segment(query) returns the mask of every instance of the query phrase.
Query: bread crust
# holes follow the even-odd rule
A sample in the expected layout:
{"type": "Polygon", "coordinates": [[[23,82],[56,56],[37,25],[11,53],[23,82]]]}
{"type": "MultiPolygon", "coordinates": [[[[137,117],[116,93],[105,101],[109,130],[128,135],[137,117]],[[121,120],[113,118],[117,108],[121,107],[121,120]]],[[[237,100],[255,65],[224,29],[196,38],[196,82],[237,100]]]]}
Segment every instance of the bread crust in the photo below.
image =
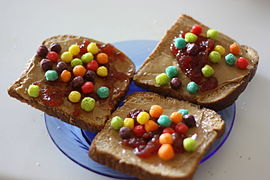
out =
{"type": "MultiPolygon", "coordinates": [[[[135,176],[141,179],[150,180],[154,179],[159,180],[166,180],[164,179],[173,180],[179,179],[184,180],[188,180],[192,179],[195,171],[198,166],[200,161],[203,156],[208,150],[210,146],[211,146],[215,139],[222,135],[224,131],[225,125],[224,121],[217,115],[219,119],[213,128],[213,131],[215,131],[215,137],[209,142],[205,145],[203,151],[200,151],[200,155],[193,159],[195,163],[190,165],[192,170],[188,173],[180,176],[170,176],[164,172],[160,173],[164,169],[160,169],[159,173],[152,172],[147,169],[147,167],[143,167],[133,163],[127,161],[126,158],[119,157],[116,152],[117,150],[113,149],[110,151],[102,149],[103,146],[100,146],[100,143],[106,143],[104,142],[100,142],[102,138],[105,139],[107,134],[111,135],[110,128],[110,121],[107,122],[105,127],[95,138],[92,142],[89,152],[89,156],[94,160],[109,167],[113,168],[119,171],[130,175],[135,176]]],[[[140,99],[147,99],[154,103],[156,102],[151,100],[164,101],[173,102],[178,102],[178,100],[171,98],[166,98],[154,93],[150,92],[137,92],[139,93],[134,93],[127,97],[125,104],[135,98],[144,97],[140,99]]],[[[123,112],[125,107],[130,108],[131,104],[125,105],[124,103],[123,108],[119,108],[112,114],[111,118],[119,112],[123,112]]],[[[209,111],[213,112],[214,111],[204,108],[201,109],[198,105],[193,104],[192,107],[196,108],[202,111],[209,111]]],[[[108,141],[107,147],[114,147],[108,141]]],[[[192,105],[188,102],[183,102],[190,105],[192,105]]],[[[115,139],[115,136],[110,137],[115,139]]],[[[138,159],[139,157],[134,156],[138,159]]],[[[129,158],[134,158],[133,156],[129,158]]]]}
{"type": "MultiPolygon", "coordinates": [[[[258,53],[253,49],[245,45],[241,45],[241,50],[244,54],[251,61],[252,67],[246,75],[240,80],[237,83],[233,82],[223,85],[214,90],[210,91],[208,97],[213,96],[212,100],[207,101],[203,95],[200,97],[196,97],[196,98],[191,95],[186,95],[179,91],[174,90],[165,86],[161,86],[157,87],[155,84],[144,81],[143,76],[144,70],[142,70],[147,64],[155,59],[157,54],[165,49],[166,41],[169,41],[169,36],[171,36],[171,33],[179,29],[179,25],[181,28],[181,24],[178,22],[193,24],[198,24],[205,28],[209,28],[191,17],[186,15],[181,15],[177,20],[175,24],[169,29],[156,47],[143,64],[135,74],[133,78],[135,84],[144,88],[148,90],[156,92],[161,94],[165,96],[173,97],[181,100],[181,99],[209,108],[213,109],[217,111],[221,110],[231,105],[245,89],[250,81],[254,76],[256,72],[259,60],[258,53]],[[223,93],[226,88],[225,94],[223,93]]],[[[227,42],[237,42],[226,35],[220,33],[219,37],[223,40],[227,42]]]]}
{"type": "MultiPolygon", "coordinates": [[[[27,76],[29,72],[34,65],[34,61],[35,57],[34,57],[29,61],[28,66],[24,72],[22,74],[17,81],[16,81],[11,85],[10,86],[7,91],[10,96],[15,98],[24,103],[26,103],[37,109],[38,109],[44,112],[49,115],[56,117],[68,123],[79,127],[86,130],[96,132],[100,131],[104,126],[106,121],[109,117],[104,116],[103,118],[104,124],[97,123],[93,120],[89,122],[84,121],[83,119],[71,116],[71,113],[68,113],[61,110],[56,107],[49,107],[39,102],[34,98],[26,99],[22,96],[16,90],[16,88],[22,85],[24,80],[27,76]]],[[[43,45],[52,41],[56,40],[60,40],[62,41],[66,39],[70,39],[74,41],[74,39],[89,39],[90,41],[97,42],[103,44],[102,42],[92,39],[84,37],[71,35],[57,35],[59,36],[54,36],[47,39],[43,41],[43,45]]],[[[123,93],[123,94],[116,97],[115,102],[117,102],[114,106],[114,108],[110,111],[113,112],[116,108],[117,106],[120,101],[124,96],[128,90],[128,84],[123,93]]],[[[135,71],[135,66],[133,62],[127,57],[126,56],[126,60],[130,62],[132,66],[131,76],[130,74],[129,78],[129,84],[135,71]]],[[[123,53],[124,54],[123,52],[117,49],[118,51],[123,53]]]]}

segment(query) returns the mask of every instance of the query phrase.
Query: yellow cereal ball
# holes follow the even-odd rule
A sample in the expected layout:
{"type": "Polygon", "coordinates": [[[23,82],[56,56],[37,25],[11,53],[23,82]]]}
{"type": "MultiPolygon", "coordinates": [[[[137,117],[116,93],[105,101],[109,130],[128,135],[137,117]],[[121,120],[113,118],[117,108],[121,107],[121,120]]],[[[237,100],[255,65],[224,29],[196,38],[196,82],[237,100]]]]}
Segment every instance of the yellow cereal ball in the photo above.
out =
{"type": "Polygon", "coordinates": [[[220,45],[216,45],[214,49],[214,50],[218,52],[222,55],[226,54],[225,53],[225,48],[224,47],[220,45]]]}
{"type": "Polygon", "coordinates": [[[80,47],[78,45],[74,44],[75,45],[71,45],[68,50],[72,55],[78,55],[80,51],[80,47]]]}
{"type": "Polygon", "coordinates": [[[106,67],[104,66],[100,66],[97,70],[97,75],[102,77],[106,77],[108,75],[108,71],[106,67]]]}
{"type": "Polygon", "coordinates": [[[93,53],[91,54],[96,54],[100,51],[97,45],[95,44],[97,43],[91,42],[87,47],[88,52],[93,53]]]}
{"type": "Polygon", "coordinates": [[[71,102],[76,103],[80,101],[81,97],[81,96],[80,92],[76,91],[71,91],[68,97],[68,98],[71,102]]]}
{"type": "Polygon", "coordinates": [[[73,58],[73,55],[69,52],[64,52],[63,54],[62,52],[61,59],[61,60],[67,63],[70,63],[73,58]]]}
{"type": "Polygon", "coordinates": [[[150,115],[146,112],[140,112],[137,117],[137,122],[142,125],[146,123],[150,118],[150,115]]]}
{"type": "Polygon", "coordinates": [[[124,127],[129,127],[127,128],[133,129],[134,127],[134,119],[132,118],[125,118],[124,121],[124,127]]]}

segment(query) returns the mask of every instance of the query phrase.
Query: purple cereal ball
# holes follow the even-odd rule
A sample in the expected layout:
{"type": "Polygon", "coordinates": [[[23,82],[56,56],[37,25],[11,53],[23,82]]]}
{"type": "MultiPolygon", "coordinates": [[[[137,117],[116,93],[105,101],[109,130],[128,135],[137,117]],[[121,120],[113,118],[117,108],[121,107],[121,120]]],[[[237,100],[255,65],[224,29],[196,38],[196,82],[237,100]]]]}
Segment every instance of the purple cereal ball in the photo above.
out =
{"type": "Polygon", "coordinates": [[[121,127],[120,131],[119,129],[119,134],[122,139],[128,139],[132,137],[133,137],[134,133],[133,132],[130,128],[126,127],[121,127]]]}
{"type": "Polygon", "coordinates": [[[62,49],[60,44],[58,43],[52,43],[50,46],[50,51],[53,51],[57,53],[60,53],[62,49]]]}
{"type": "Polygon", "coordinates": [[[51,61],[47,59],[43,59],[40,63],[40,67],[41,67],[43,71],[51,70],[53,65],[52,61],[51,61]]]}
{"type": "Polygon", "coordinates": [[[56,66],[56,69],[58,73],[62,73],[62,71],[67,70],[68,67],[66,63],[62,61],[59,61],[56,66]]]}
{"type": "Polygon", "coordinates": [[[170,86],[174,89],[176,90],[180,88],[182,84],[181,80],[179,78],[175,77],[176,78],[172,78],[172,80],[170,82],[170,86]]]}
{"type": "Polygon", "coordinates": [[[43,45],[42,45],[38,48],[37,52],[37,55],[42,58],[46,58],[48,51],[47,47],[43,45]]]}
{"type": "Polygon", "coordinates": [[[191,128],[196,126],[196,122],[194,116],[190,114],[187,114],[183,116],[183,122],[190,128],[191,128]]]}
{"type": "Polygon", "coordinates": [[[86,81],[90,81],[94,83],[95,81],[95,79],[96,75],[94,71],[90,70],[88,70],[85,75],[84,78],[86,81]]]}
{"type": "Polygon", "coordinates": [[[84,83],[84,79],[80,76],[78,76],[74,78],[71,83],[72,83],[72,87],[76,89],[79,89],[84,83]]]}

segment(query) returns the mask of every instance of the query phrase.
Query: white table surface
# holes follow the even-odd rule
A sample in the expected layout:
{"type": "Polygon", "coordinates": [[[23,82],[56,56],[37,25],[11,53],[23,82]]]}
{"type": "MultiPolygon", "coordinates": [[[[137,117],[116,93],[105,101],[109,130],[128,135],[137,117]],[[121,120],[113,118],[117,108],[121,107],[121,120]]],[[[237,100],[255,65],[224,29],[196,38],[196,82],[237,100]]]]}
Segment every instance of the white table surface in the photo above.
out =
{"type": "Polygon", "coordinates": [[[270,98],[269,94],[270,90],[270,52],[269,48],[270,38],[270,10],[270,1],[264,0],[244,0],[212,1],[169,1],[161,0],[143,1],[136,0],[132,1],[122,0],[107,1],[103,0],[89,1],[55,1],[51,0],[45,1],[15,1],[11,0],[5,1],[1,0],[0,11],[1,24],[0,37],[0,63],[0,110],[1,114],[0,127],[0,179],[11,180],[23,179],[32,180],[47,180],[70,179],[83,180],[96,179],[101,180],[110,179],[91,172],[74,163],[58,150],[48,135],[43,118],[43,113],[29,106],[9,97],[6,90],[8,86],[18,78],[26,66],[26,62],[33,56],[37,48],[44,39],[51,36],[61,34],[72,34],[90,37],[106,42],[112,42],[128,40],[159,40],[180,14],[184,13],[188,14],[210,26],[236,39],[242,44],[250,45],[257,50],[260,56],[260,62],[256,75],[246,90],[237,101],[237,112],[235,124],[231,134],[224,146],[210,159],[198,168],[194,179],[222,180],[233,179],[256,179],[265,180],[270,178],[270,133],[269,106],[270,98]]]}

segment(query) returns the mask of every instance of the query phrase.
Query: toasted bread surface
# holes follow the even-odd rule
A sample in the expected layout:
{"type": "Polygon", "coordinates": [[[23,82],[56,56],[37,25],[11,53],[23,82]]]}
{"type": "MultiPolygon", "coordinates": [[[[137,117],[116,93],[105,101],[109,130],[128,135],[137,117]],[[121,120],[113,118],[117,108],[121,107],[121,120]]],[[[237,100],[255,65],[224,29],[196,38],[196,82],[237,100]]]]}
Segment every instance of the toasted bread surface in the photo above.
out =
{"type": "MultiPolygon", "coordinates": [[[[221,62],[218,64],[210,64],[215,70],[215,76],[218,80],[219,84],[217,88],[204,92],[200,92],[196,94],[189,94],[186,90],[186,84],[191,81],[182,71],[179,76],[182,82],[182,86],[179,90],[175,90],[170,87],[170,85],[160,86],[156,84],[155,77],[159,74],[164,72],[167,67],[173,65],[178,66],[177,60],[169,50],[174,38],[179,36],[180,31],[190,31],[193,25],[197,24],[201,26],[203,29],[202,35],[205,36],[209,27],[186,15],[181,15],[172,27],[167,31],[165,35],[156,47],[137,72],[133,78],[136,84],[149,90],[157,92],[163,95],[185,100],[216,110],[220,110],[232,104],[246,87],[248,83],[252,78],[256,71],[259,59],[257,52],[253,49],[247,46],[241,44],[240,56],[247,58],[250,64],[247,70],[241,70],[236,67],[232,67],[226,64],[223,55],[221,62]]],[[[216,44],[222,45],[226,50],[227,55],[229,52],[229,46],[236,41],[221,33],[220,32],[217,41],[216,39],[216,44]]]]}
{"type": "Polygon", "coordinates": [[[132,149],[128,147],[119,145],[120,139],[118,132],[111,128],[109,119],[104,128],[95,138],[90,147],[89,156],[94,160],[98,162],[127,174],[135,176],[141,179],[154,179],[159,180],[172,179],[191,179],[201,159],[208,149],[218,136],[222,135],[225,125],[224,121],[222,119],[217,113],[212,110],[204,108],[200,109],[198,105],[195,105],[185,101],[181,101],[168,97],[166,98],[157,94],[149,92],[139,92],[131,95],[125,100],[125,104],[114,112],[111,117],[118,116],[125,118],[129,112],[135,109],[142,109],[149,110],[152,105],[156,104],[161,106],[165,109],[163,114],[167,115],[182,108],[188,109],[195,117],[197,127],[191,128],[188,133],[188,136],[196,136],[198,147],[195,152],[189,153],[188,152],[177,154],[172,160],[164,161],[159,159],[156,154],[146,159],[140,158],[134,154],[132,149]]]}
{"type": "MultiPolygon", "coordinates": [[[[103,128],[106,121],[112,112],[116,107],[121,98],[123,97],[128,89],[129,84],[135,70],[135,66],[131,60],[125,55],[120,59],[113,59],[109,64],[112,69],[118,73],[122,73],[124,75],[124,79],[115,80],[110,90],[110,94],[109,98],[105,99],[98,99],[95,106],[94,110],[90,112],[87,112],[80,109],[80,105],[72,103],[68,101],[67,97],[63,97],[63,102],[60,106],[52,107],[49,106],[44,103],[41,98],[33,98],[28,96],[27,91],[28,86],[34,83],[38,82],[44,85],[44,71],[40,67],[39,63],[42,59],[36,55],[29,61],[28,67],[26,70],[20,77],[17,81],[10,86],[8,90],[9,95],[38,109],[48,114],[56,117],[66,122],[77,126],[84,129],[92,131],[99,131],[103,128]],[[78,113],[75,115],[76,111],[78,113]]],[[[60,44],[62,48],[61,53],[68,50],[68,47],[73,44],[80,43],[84,40],[88,40],[91,42],[95,42],[99,44],[104,45],[105,43],[88,38],[80,36],[68,35],[59,35],[46,39],[42,44],[49,48],[51,43],[56,42],[60,44]]],[[[46,84],[46,87],[49,86],[53,88],[56,92],[60,92],[65,91],[66,86],[62,84],[57,82],[59,84],[46,84]]],[[[106,83],[110,80],[106,80],[97,76],[95,84],[95,92],[99,86],[106,86],[106,83]]],[[[118,52],[122,52],[119,49],[114,49],[118,52]]]]}

